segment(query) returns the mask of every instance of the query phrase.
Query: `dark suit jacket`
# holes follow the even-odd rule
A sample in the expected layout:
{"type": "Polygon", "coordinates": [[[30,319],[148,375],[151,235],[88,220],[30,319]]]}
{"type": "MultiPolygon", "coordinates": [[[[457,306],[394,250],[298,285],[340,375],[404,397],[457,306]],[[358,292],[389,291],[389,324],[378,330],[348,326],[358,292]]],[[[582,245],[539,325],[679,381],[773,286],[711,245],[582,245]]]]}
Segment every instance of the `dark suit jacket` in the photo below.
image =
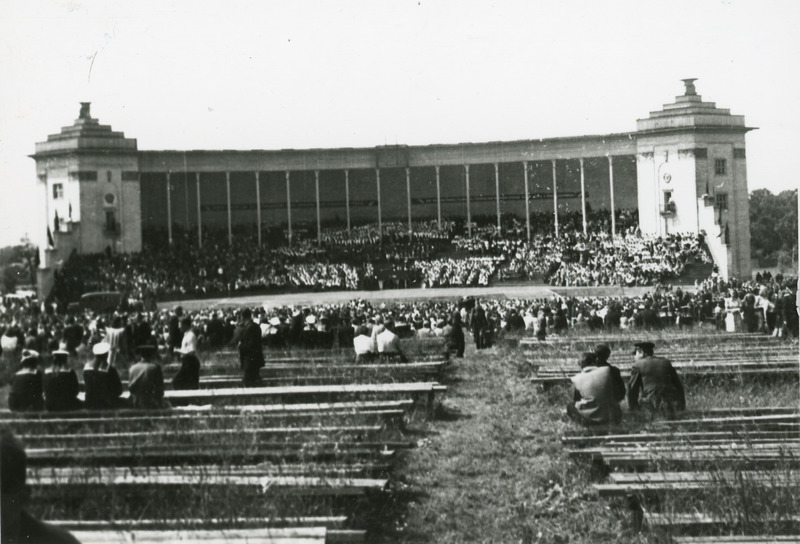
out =
{"type": "Polygon", "coordinates": [[[679,410],[685,410],[685,399],[684,390],[680,378],[669,360],[661,357],[649,356],[636,361],[631,370],[631,374],[629,383],[628,400],[629,407],[634,410],[639,408],[640,403],[654,409],[669,407],[679,410]]]}

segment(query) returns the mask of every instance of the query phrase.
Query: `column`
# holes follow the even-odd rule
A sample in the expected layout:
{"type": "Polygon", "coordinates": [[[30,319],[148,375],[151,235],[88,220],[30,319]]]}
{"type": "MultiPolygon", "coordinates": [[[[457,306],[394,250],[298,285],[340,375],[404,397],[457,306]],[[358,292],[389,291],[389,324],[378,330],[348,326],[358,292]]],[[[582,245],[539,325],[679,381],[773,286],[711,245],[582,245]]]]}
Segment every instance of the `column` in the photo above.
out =
{"type": "Polygon", "coordinates": [[[321,242],[321,220],[320,207],[319,184],[319,170],[315,170],[315,187],[316,209],[317,235],[317,241],[319,245],[321,242]]]}
{"type": "Polygon", "coordinates": [[[227,217],[228,233],[228,237],[229,245],[232,245],[232,215],[231,208],[230,185],[230,172],[226,171],[226,185],[227,207],[227,217]]]}
{"type": "Polygon", "coordinates": [[[616,233],[615,212],[614,186],[613,173],[613,158],[610,154],[608,157],[609,167],[610,198],[611,214],[611,233],[612,239],[614,238],[616,233]]]}
{"type": "Polygon", "coordinates": [[[200,178],[200,174],[198,171],[196,174],[196,181],[197,203],[196,201],[197,209],[197,213],[198,221],[197,225],[198,235],[198,247],[202,248],[202,230],[201,207],[201,201],[200,178]]]}
{"type": "Polygon", "coordinates": [[[586,212],[585,189],[585,183],[584,162],[584,158],[579,158],[580,168],[581,197],[582,214],[583,230],[584,235],[587,235],[587,223],[586,212]]]}
{"type": "Polygon", "coordinates": [[[553,190],[554,217],[555,231],[555,236],[558,237],[559,235],[558,209],[557,188],[556,164],[556,160],[552,159],[552,168],[553,190]]]}
{"type": "Polygon", "coordinates": [[[186,222],[185,224],[187,234],[190,228],[189,211],[189,204],[188,181],[188,176],[186,172],[184,172],[185,201],[185,213],[186,222]]]}
{"type": "Polygon", "coordinates": [[[442,225],[441,200],[440,181],[440,165],[435,165],[436,183],[437,205],[437,217],[438,227],[441,231],[442,225]]]}
{"type": "Polygon", "coordinates": [[[349,170],[345,170],[345,191],[346,209],[346,213],[347,227],[348,237],[351,233],[351,219],[350,215],[349,192],[349,170]]]}
{"type": "Polygon", "coordinates": [[[469,167],[468,163],[465,167],[465,180],[466,200],[467,222],[467,228],[468,238],[472,236],[471,216],[470,199],[469,167]]]}
{"type": "Polygon", "coordinates": [[[499,163],[494,163],[495,171],[495,175],[496,197],[496,206],[497,226],[497,230],[499,234],[501,231],[501,223],[500,200],[499,173],[499,163]]]}
{"type": "Polygon", "coordinates": [[[258,242],[259,249],[262,246],[262,221],[261,208],[260,185],[260,172],[256,170],[255,175],[256,203],[257,232],[258,242]]]}
{"type": "Polygon", "coordinates": [[[172,225],[171,206],[171,172],[167,172],[166,177],[167,175],[166,191],[167,189],[167,212],[168,234],[168,240],[170,245],[172,245],[173,241],[172,225]]]}
{"type": "Polygon", "coordinates": [[[288,238],[288,244],[291,245],[293,236],[292,229],[291,201],[290,184],[290,171],[287,170],[285,173],[286,187],[287,209],[288,238]]]}
{"type": "Polygon", "coordinates": [[[410,168],[406,166],[405,172],[406,170],[406,178],[407,200],[408,227],[409,232],[412,232],[412,221],[411,206],[410,183],[410,168]]]}
{"type": "Polygon", "coordinates": [[[378,223],[378,229],[379,235],[382,239],[382,222],[381,199],[380,168],[376,168],[376,185],[377,201],[378,223]]]}
{"type": "Polygon", "coordinates": [[[531,228],[530,221],[529,198],[528,175],[528,162],[523,160],[524,176],[524,187],[525,209],[526,223],[527,239],[529,243],[531,240],[531,228]]]}

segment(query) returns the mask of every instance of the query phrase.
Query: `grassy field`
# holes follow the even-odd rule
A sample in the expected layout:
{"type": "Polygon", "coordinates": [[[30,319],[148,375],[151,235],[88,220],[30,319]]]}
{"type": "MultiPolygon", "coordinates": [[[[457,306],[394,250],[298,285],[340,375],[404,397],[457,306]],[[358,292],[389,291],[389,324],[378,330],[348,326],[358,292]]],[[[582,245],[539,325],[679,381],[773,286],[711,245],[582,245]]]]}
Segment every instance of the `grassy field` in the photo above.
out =
{"type": "MultiPolygon", "coordinates": [[[[465,359],[456,363],[455,381],[451,385],[437,420],[428,424],[418,438],[418,447],[410,452],[399,472],[405,477],[409,492],[408,502],[397,528],[398,540],[405,542],[647,542],[656,540],[654,536],[632,532],[628,507],[625,501],[606,501],[595,496],[591,484],[599,480],[589,463],[572,462],[559,441],[564,432],[580,429],[562,414],[572,392],[564,385],[543,392],[529,383],[530,369],[521,350],[497,348],[479,352],[469,347],[465,359]]],[[[752,406],[798,406],[798,384],[790,380],[753,380],[746,383],[731,379],[691,384],[686,388],[688,409],[752,406]]],[[[631,355],[616,353],[611,358],[627,357],[631,355]]]]}

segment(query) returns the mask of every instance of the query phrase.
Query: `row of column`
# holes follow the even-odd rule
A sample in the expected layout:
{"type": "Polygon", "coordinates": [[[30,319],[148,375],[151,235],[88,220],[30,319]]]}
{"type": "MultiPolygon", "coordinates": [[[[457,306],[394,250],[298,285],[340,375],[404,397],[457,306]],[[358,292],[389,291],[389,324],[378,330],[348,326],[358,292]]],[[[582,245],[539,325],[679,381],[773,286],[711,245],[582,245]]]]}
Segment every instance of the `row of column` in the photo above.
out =
{"type": "MultiPolygon", "coordinates": [[[[523,161],[525,209],[527,240],[531,239],[528,167],[528,161],[523,161]]],[[[615,236],[616,230],[613,169],[613,157],[608,155],[611,216],[611,236],[615,236]]],[[[262,246],[262,229],[260,179],[260,172],[255,171],[256,208],[258,229],[258,246],[262,246]]],[[[472,229],[470,195],[470,164],[464,165],[465,173],[467,228],[468,236],[472,237],[472,229]]],[[[556,238],[559,234],[556,159],[551,159],[552,165],[554,222],[556,238]]],[[[285,171],[288,235],[290,244],[293,236],[291,200],[290,171],[285,171]]],[[[315,170],[315,189],[317,240],[321,242],[322,233],[319,188],[319,170],[315,170]]],[[[581,207],[583,224],[583,233],[587,234],[584,164],[584,159],[580,158],[581,207]]],[[[230,172],[226,172],[227,224],[229,245],[233,243],[230,183],[230,172]]],[[[495,177],[497,231],[501,230],[500,185],[499,163],[494,163],[495,177]]],[[[202,227],[200,177],[199,171],[196,176],[198,244],[202,247],[202,227]]],[[[169,244],[173,243],[170,182],[171,172],[167,172],[167,220],[169,244]]],[[[437,221],[440,229],[442,224],[440,174],[440,165],[435,165],[437,208],[437,221]]],[[[382,234],[382,219],[380,169],[376,168],[377,213],[379,234],[382,234]]],[[[406,183],[408,228],[412,232],[410,168],[405,167],[406,183]]],[[[349,170],[345,170],[345,192],[347,233],[351,230],[349,184],[349,170]]],[[[188,184],[186,185],[186,213],[188,218],[188,184]]]]}

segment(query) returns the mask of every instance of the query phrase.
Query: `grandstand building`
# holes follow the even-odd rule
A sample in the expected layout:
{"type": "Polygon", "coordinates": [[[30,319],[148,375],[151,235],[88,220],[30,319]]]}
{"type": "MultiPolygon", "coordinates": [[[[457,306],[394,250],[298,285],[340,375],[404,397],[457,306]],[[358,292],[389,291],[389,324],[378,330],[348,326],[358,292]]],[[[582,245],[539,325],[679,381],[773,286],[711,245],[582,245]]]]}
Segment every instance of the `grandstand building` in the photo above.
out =
{"type": "Polygon", "coordinates": [[[346,228],[362,223],[407,222],[430,219],[464,218],[469,226],[476,216],[496,216],[499,229],[501,213],[527,218],[530,238],[530,215],[535,211],[584,213],[586,209],[638,208],[641,232],[657,234],[684,232],[701,233],[722,276],[750,277],[751,269],[745,135],[750,129],[742,117],[703,100],[696,92],[693,79],[685,79],[685,93],[637,122],[635,132],[499,142],[293,150],[139,150],[136,141],[91,117],[89,103],[82,103],[78,120],[35,146],[36,169],[47,227],[41,229],[40,294],[49,292],[55,267],[75,251],[82,253],[141,251],[143,233],[159,226],[172,241],[175,229],[194,229],[201,245],[203,227],[226,227],[230,241],[237,226],[250,225],[260,233],[271,226],[284,228],[290,241],[298,225],[310,225],[320,237],[323,226],[337,223],[346,228]]]}

